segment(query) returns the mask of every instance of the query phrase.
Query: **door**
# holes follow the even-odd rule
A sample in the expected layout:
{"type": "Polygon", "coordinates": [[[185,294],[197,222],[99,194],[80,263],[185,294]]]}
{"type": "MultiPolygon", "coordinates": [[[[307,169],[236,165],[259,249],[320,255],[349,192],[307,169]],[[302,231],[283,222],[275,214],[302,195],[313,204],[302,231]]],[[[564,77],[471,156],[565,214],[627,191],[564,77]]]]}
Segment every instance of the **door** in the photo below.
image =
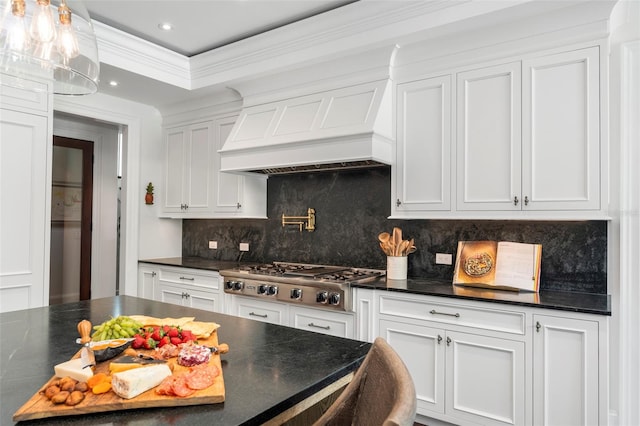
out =
{"type": "Polygon", "coordinates": [[[53,146],[51,208],[51,241],[50,284],[49,303],[54,304],[91,299],[91,241],[92,219],[93,177],[93,142],[54,136],[53,146]]]}
{"type": "Polygon", "coordinates": [[[451,120],[450,76],[444,76],[398,85],[398,138],[396,158],[397,164],[395,182],[396,195],[393,207],[398,212],[415,211],[451,210],[450,204],[451,120]]]}
{"type": "Polygon", "coordinates": [[[458,73],[457,81],[457,210],[521,210],[521,95],[520,62],[505,64],[458,73]]]}

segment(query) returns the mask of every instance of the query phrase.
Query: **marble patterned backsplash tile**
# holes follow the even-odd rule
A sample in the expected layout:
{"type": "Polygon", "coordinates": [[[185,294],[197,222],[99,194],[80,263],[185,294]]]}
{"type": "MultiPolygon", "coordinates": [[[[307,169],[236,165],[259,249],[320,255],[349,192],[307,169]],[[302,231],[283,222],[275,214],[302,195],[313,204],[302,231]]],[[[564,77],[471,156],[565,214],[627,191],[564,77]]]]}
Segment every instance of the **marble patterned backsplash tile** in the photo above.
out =
{"type": "Polygon", "coordinates": [[[435,264],[435,253],[451,253],[455,256],[458,240],[490,240],[538,243],[543,245],[542,258],[541,289],[606,294],[607,232],[607,221],[410,220],[390,220],[390,169],[386,167],[367,170],[313,173],[270,177],[268,181],[268,220],[225,219],[221,220],[192,219],[183,221],[182,255],[222,260],[236,260],[264,262],[284,261],[385,269],[387,260],[379,247],[377,237],[380,232],[390,232],[396,226],[402,228],[405,238],[414,238],[418,250],[409,256],[408,275],[413,278],[437,278],[452,280],[453,266],[435,264]],[[316,230],[312,232],[300,232],[296,226],[281,227],[281,215],[305,215],[308,207],[316,209],[316,230]],[[249,242],[249,251],[240,255],[238,247],[240,242],[249,242]],[[218,250],[208,250],[208,240],[217,240],[218,250]]]}

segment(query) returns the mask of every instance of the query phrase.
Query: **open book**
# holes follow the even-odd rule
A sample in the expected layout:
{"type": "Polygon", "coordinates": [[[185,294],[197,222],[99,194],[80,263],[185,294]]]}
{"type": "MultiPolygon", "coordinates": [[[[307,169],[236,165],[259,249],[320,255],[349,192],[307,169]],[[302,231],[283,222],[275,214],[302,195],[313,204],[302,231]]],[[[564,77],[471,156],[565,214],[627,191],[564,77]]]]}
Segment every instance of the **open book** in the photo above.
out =
{"type": "Polygon", "coordinates": [[[538,292],[539,288],[542,245],[510,242],[482,241],[459,241],[458,245],[453,284],[460,285],[519,291],[527,291],[538,292]]]}

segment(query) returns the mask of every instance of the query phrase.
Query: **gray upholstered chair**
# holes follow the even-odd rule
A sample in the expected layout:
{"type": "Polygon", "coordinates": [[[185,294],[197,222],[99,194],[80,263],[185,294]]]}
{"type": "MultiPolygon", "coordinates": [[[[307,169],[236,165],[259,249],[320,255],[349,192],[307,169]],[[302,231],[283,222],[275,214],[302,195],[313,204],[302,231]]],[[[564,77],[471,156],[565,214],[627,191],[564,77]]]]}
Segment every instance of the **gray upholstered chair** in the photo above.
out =
{"type": "Polygon", "coordinates": [[[377,338],[354,377],[337,399],[317,421],[314,426],[329,425],[364,425],[368,426],[383,425],[387,426],[400,425],[413,425],[416,411],[416,395],[413,381],[405,365],[398,355],[384,339],[377,338]]]}

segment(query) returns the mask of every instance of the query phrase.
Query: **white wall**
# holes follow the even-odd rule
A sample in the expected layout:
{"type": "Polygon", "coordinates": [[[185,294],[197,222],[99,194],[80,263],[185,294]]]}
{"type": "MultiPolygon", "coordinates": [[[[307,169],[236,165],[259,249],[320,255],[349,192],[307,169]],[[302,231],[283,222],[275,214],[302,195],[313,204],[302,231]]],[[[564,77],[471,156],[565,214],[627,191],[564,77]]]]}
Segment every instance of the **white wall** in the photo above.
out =
{"type": "Polygon", "coordinates": [[[181,252],[182,223],[178,220],[158,219],[157,214],[158,205],[148,206],[144,204],[145,185],[150,181],[160,183],[162,174],[162,149],[161,116],[155,108],[98,93],[94,95],[81,97],[54,97],[54,110],[124,126],[122,198],[121,213],[121,235],[120,294],[137,295],[137,260],[145,258],[179,256],[181,252]]]}

